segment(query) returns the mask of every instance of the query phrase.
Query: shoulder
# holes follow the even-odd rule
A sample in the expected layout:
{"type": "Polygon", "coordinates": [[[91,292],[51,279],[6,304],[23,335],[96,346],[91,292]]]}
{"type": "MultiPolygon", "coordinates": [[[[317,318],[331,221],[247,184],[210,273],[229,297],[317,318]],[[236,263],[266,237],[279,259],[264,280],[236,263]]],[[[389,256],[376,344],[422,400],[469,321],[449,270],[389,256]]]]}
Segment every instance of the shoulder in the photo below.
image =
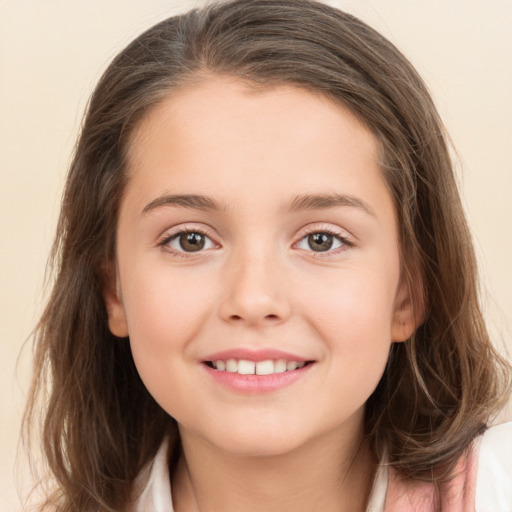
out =
{"type": "Polygon", "coordinates": [[[476,512],[512,512],[512,421],[503,424],[494,426],[488,429],[479,441],[477,478],[476,483],[476,501],[475,506],[476,512]]]}
{"type": "Polygon", "coordinates": [[[382,477],[374,488],[374,495],[367,512],[431,512],[436,509],[445,512],[512,512],[512,422],[490,427],[484,434],[476,439],[470,451],[460,458],[455,469],[455,476],[443,482],[436,483],[429,481],[406,479],[390,466],[388,469],[388,483],[382,477]]]}

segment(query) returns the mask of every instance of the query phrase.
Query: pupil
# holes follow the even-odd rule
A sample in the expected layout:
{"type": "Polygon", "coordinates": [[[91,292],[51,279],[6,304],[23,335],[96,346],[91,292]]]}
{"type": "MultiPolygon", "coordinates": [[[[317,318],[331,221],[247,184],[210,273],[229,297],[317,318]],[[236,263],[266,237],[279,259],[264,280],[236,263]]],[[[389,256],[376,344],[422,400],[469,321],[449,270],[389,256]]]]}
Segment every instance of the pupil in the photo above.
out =
{"type": "Polygon", "coordinates": [[[190,252],[195,252],[200,250],[204,247],[205,243],[204,236],[198,233],[187,233],[180,236],[180,244],[183,250],[190,252]]]}
{"type": "Polygon", "coordinates": [[[310,246],[314,251],[319,252],[327,251],[332,247],[333,243],[333,236],[325,233],[316,233],[308,236],[308,242],[310,246]]]}

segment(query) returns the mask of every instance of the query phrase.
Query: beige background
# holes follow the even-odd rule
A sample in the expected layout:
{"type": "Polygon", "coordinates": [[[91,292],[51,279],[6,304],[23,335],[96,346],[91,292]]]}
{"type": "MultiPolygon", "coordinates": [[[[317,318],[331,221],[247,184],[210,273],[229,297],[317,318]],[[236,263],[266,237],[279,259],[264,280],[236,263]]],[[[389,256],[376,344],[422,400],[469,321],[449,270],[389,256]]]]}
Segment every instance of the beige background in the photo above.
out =
{"type": "MultiPolygon", "coordinates": [[[[0,273],[0,351],[0,498],[2,510],[20,510],[15,488],[14,467],[22,405],[28,388],[30,349],[25,350],[16,369],[17,356],[42,309],[44,268],[55,225],[62,185],[84,106],[93,85],[112,57],[138,33],[164,17],[183,10],[193,3],[185,0],[0,0],[0,273]]],[[[414,63],[429,85],[458,150],[464,170],[461,186],[477,245],[486,295],[486,310],[493,334],[512,348],[512,271],[510,265],[512,242],[512,0],[334,0],[328,2],[363,18],[394,41],[414,63]]],[[[19,473],[27,473],[22,462],[19,473]]]]}

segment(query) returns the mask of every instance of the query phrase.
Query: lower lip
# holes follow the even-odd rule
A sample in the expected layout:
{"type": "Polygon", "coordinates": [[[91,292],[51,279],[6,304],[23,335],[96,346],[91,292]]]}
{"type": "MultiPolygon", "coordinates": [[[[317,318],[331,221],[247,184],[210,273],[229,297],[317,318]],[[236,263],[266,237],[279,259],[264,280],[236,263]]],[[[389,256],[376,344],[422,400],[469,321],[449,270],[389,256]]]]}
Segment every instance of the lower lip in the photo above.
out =
{"type": "Polygon", "coordinates": [[[315,363],[310,363],[299,369],[268,375],[254,375],[256,374],[246,375],[225,371],[220,371],[203,364],[203,366],[210,377],[223,386],[234,391],[251,394],[261,394],[276,391],[294,383],[308,374],[315,363]]]}

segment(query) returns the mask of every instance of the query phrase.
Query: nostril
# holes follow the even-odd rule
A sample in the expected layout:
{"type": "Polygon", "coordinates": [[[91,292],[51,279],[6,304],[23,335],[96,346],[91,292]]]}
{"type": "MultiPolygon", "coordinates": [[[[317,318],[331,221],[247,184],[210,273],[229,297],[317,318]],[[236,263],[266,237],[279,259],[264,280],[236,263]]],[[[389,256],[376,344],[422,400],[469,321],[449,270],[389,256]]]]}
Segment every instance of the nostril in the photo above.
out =
{"type": "MultiPolygon", "coordinates": [[[[278,320],[279,318],[279,316],[275,314],[268,314],[270,315],[265,315],[265,317],[264,318],[268,320],[278,320]]],[[[242,316],[238,315],[231,315],[230,318],[231,320],[236,321],[240,321],[244,318],[242,316]]]]}

